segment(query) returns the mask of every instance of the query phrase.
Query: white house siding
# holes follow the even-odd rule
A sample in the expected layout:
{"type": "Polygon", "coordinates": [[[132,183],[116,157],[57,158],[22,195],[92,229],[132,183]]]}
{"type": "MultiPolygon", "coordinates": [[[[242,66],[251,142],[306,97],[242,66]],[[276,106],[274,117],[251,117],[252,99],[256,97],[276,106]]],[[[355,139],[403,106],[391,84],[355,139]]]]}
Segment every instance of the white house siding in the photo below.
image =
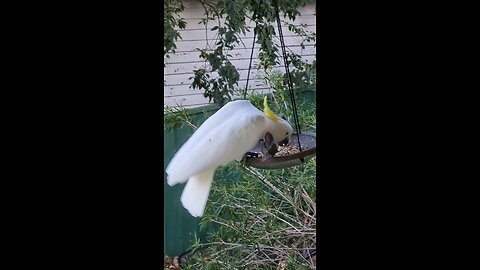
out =
{"type": "MultiPolygon", "coordinates": [[[[203,89],[195,89],[189,88],[191,84],[194,69],[205,67],[205,61],[199,57],[200,53],[196,49],[215,48],[216,38],[217,31],[211,31],[209,30],[217,24],[210,20],[205,31],[205,25],[199,23],[204,14],[204,9],[198,1],[184,1],[185,10],[181,15],[187,22],[186,29],[180,31],[182,38],[176,42],[177,48],[175,54],[170,54],[170,58],[165,58],[164,78],[165,82],[164,91],[164,104],[171,107],[182,106],[186,108],[191,108],[209,104],[208,98],[203,98],[203,89]]],[[[244,90],[246,82],[253,38],[253,28],[256,24],[247,19],[247,24],[252,28],[251,32],[247,32],[242,38],[244,45],[242,43],[228,53],[234,56],[230,60],[236,67],[240,75],[239,88],[244,90]]],[[[316,60],[314,43],[304,43],[305,47],[303,51],[300,45],[302,38],[295,34],[289,31],[287,26],[283,26],[282,30],[287,51],[290,50],[300,55],[309,62],[316,60]]],[[[262,80],[263,71],[257,68],[258,61],[257,57],[259,44],[256,42],[253,58],[249,82],[249,90],[260,92],[268,92],[270,91],[262,80]]],[[[289,21],[295,25],[306,24],[306,30],[316,33],[315,2],[304,7],[298,8],[302,16],[298,16],[294,22],[289,21]]],[[[284,72],[283,63],[281,60],[282,65],[278,67],[283,74],[284,72]]],[[[278,37],[275,37],[275,42],[279,44],[278,37]]],[[[275,23],[275,32],[277,32],[277,27],[275,23]]],[[[280,18],[284,19],[282,13],[280,18]]]]}

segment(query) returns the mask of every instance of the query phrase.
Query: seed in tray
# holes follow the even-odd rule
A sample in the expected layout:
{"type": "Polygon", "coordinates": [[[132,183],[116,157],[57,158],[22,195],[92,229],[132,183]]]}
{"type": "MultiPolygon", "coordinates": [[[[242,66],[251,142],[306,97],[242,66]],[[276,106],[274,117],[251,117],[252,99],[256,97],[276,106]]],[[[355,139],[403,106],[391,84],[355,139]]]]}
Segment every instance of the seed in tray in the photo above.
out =
{"type": "MultiPolygon", "coordinates": [[[[283,147],[281,146],[278,147],[279,151],[276,156],[286,156],[295,154],[300,153],[300,149],[295,146],[288,145],[283,147]]],[[[302,148],[302,151],[307,150],[304,148],[302,148]]]]}
{"type": "MultiPolygon", "coordinates": [[[[278,149],[279,150],[275,155],[274,157],[278,157],[287,156],[299,153],[301,152],[297,146],[286,145],[288,146],[279,146],[278,149]]],[[[254,152],[256,153],[251,153],[247,155],[247,157],[252,158],[261,158],[263,157],[263,153],[259,152],[254,152]]],[[[302,151],[304,151],[308,149],[309,148],[303,147],[302,146],[302,151]]]]}

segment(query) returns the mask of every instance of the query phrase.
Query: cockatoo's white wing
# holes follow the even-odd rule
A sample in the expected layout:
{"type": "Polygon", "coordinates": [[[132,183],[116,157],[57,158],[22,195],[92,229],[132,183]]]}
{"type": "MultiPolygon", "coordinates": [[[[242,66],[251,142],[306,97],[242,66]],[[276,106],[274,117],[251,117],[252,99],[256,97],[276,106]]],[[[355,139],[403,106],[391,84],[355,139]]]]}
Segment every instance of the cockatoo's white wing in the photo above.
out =
{"type": "MultiPolygon", "coordinates": [[[[235,116],[239,113],[244,113],[256,109],[249,101],[245,100],[239,100],[237,101],[229,102],[222,107],[216,112],[201,124],[201,125],[195,132],[182,146],[182,148],[186,148],[190,149],[194,145],[198,142],[192,137],[202,137],[204,136],[221,123],[228,123],[228,120],[235,116]]],[[[177,153],[181,151],[179,150],[177,153]]]]}
{"type": "Polygon", "coordinates": [[[228,103],[204,122],[180,149],[171,161],[166,170],[168,174],[168,185],[185,182],[190,177],[202,171],[209,169],[214,169],[223,164],[227,163],[236,159],[240,160],[244,154],[255,146],[265,133],[267,117],[247,101],[236,101],[228,103]]]}

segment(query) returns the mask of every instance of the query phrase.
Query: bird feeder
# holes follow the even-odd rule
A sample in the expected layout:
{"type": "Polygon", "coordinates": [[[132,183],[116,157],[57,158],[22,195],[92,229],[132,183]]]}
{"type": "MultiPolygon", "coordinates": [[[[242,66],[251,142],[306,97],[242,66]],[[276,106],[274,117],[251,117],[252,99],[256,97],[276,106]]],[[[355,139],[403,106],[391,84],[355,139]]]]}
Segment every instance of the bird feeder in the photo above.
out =
{"type": "Polygon", "coordinates": [[[262,169],[278,169],[291,167],[299,165],[305,161],[312,158],[316,155],[316,133],[300,133],[300,135],[293,132],[291,142],[287,146],[278,148],[280,150],[274,157],[265,160],[262,158],[261,147],[260,143],[245,155],[244,160],[246,165],[262,169]],[[300,140],[302,151],[299,151],[298,140],[300,140]]]}

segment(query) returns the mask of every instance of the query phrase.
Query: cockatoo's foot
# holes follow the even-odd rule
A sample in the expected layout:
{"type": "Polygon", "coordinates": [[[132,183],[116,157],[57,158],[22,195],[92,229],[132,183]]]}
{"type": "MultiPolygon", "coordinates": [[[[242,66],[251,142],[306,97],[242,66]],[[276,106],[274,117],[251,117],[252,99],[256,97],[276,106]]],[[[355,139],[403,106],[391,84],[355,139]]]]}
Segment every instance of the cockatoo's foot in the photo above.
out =
{"type": "Polygon", "coordinates": [[[262,139],[260,145],[261,143],[261,151],[263,155],[262,160],[267,160],[273,157],[278,151],[278,145],[273,141],[273,137],[271,133],[267,132],[264,139],[262,139]]]}
{"type": "Polygon", "coordinates": [[[259,153],[251,152],[247,152],[243,157],[241,160],[241,162],[243,165],[247,165],[247,158],[258,158],[260,154],[259,153]]]}

